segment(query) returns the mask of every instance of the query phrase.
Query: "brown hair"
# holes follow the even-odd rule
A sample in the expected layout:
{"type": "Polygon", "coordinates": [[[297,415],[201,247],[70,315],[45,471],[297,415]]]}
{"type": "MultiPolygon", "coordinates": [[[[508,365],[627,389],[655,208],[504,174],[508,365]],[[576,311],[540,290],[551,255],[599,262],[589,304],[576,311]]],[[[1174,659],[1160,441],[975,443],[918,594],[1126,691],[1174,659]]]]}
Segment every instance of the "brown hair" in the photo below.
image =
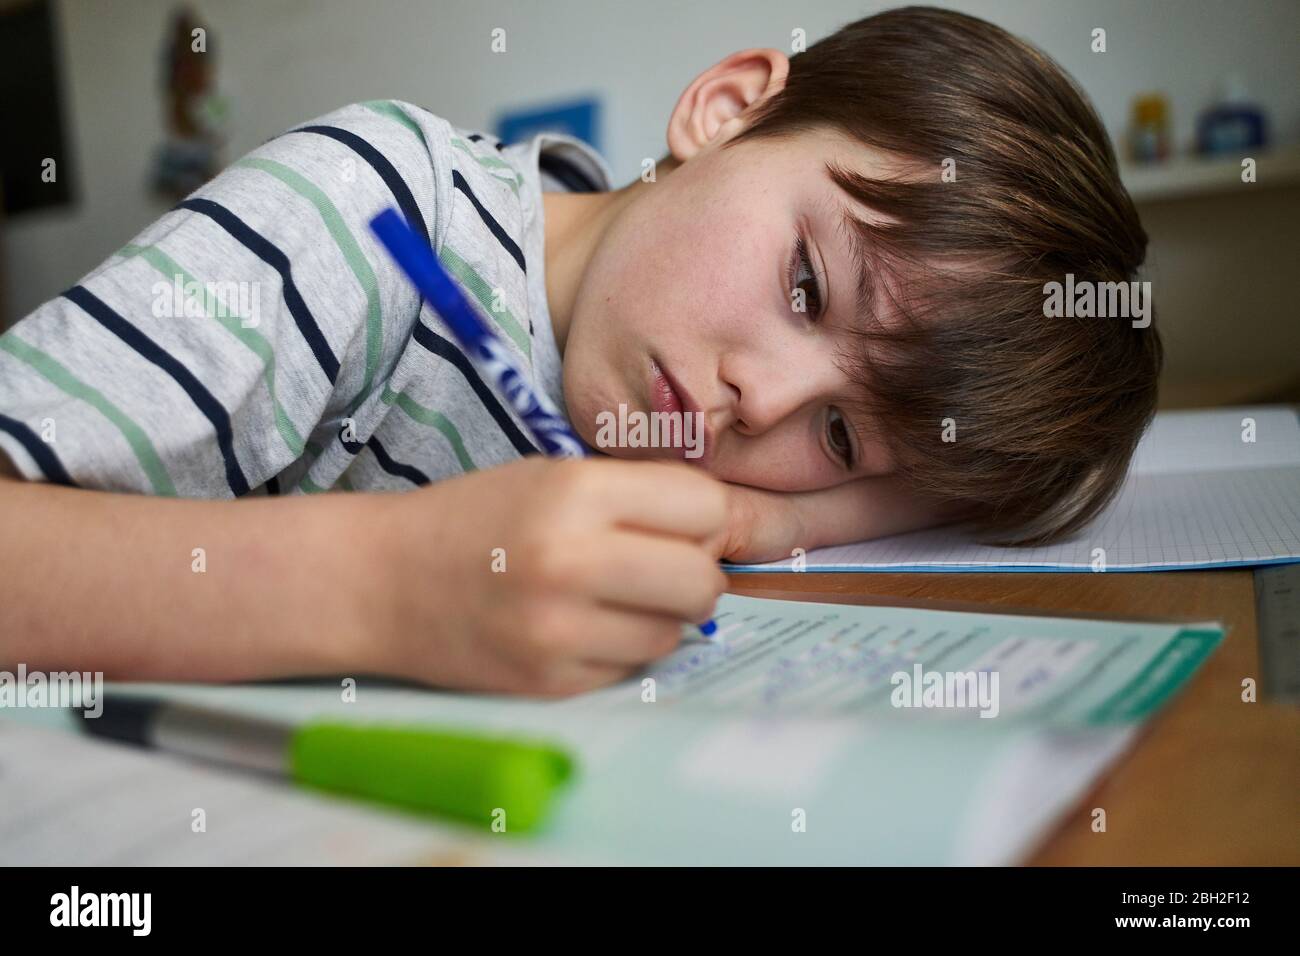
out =
{"type": "Polygon", "coordinates": [[[792,58],[786,87],[756,107],[752,122],[726,145],[829,128],[905,161],[917,174],[872,180],[831,164],[825,170],[844,191],[888,220],[855,226],[876,301],[888,295],[895,316],[885,327],[874,308],[862,317],[862,348],[847,359],[868,413],[879,422],[902,475],[919,494],[972,504],[978,527],[1003,543],[1037,544],[1069,535],[1095,516],[1120,487],[1137,441],[1154,411],[1163,348],[1154,325],[1137,329],[1125,318],[1045,318],[1047,282],[1130,282],[1144,259],[1147,237],[1119,177],[1114,152],[1096,113],[1058,65],[1031,46],[981,19],[939,9],[908,7],[858,20],[792,58]],[[943,441],[944,419],[955,425],[955,440],[943,441]],[[944,160],[957,179],[943,182],[944,160]]]}

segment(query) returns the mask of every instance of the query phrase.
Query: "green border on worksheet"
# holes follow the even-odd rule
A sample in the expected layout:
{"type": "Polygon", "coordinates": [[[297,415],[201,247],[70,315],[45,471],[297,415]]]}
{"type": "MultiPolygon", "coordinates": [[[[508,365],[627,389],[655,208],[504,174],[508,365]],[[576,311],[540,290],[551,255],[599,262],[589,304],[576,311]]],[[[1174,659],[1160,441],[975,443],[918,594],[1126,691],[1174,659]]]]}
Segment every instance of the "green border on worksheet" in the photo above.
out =
{"type": "Polygon", "coordinates": [[[1178,632],[1174,637],[1131,681],[1092,711],[1087,718],[1087,724],[1107,724],[1129,722],[1143,719],[1161,707],[1178,688],[1183,685],[1224,637],[1224,630],[1201,630],[1185,629],[1178,632]],[[1173,657],[1180,658],[1170,666],[1169,660],[1173,657]]]}

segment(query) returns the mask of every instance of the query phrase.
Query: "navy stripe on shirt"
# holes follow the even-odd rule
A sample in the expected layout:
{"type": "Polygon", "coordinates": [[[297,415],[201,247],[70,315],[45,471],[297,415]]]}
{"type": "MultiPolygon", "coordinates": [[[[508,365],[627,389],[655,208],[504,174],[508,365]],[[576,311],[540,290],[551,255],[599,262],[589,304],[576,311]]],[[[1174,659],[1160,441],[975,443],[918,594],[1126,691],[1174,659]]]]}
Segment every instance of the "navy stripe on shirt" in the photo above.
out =
{"type": "MultiPolygon", "coordinates": [[[[485,139],[484,135],[479,133],[472,133],[467,138],[474,142],[480,142],[485,139]]],[[[492,144],[496,150],[501,151],[508,145],[497,139],[492,144]]]]}
{"type": "Polygon", "coordinates": [[[296,325],[331,385],[335,384],[339,374],[339,363],[301,295],[293,279],[290,260],[281,250],[250,227],[226,207],[208,199],[190,198],[176,206],[207,216],[264,262],[273,268],[281,277],[282,295],[296,325]]]}
{"type": "Polygon", "coordinates": [[[360,452],[364,446],[362,442],[350,441],[343,437],[348,428],[348,424],[344,424],[339,428],[338,437],[340,442],[348,453],[354,456],[360,452]]]}
{"type": "Polygon", "coordinates": [[[523,271],[528,272],[523,252],[509,235],[477,198],[459,170],[452,169],[454,187],[460,190],[470,201],[476,210],[480,218],[493,234],[501,245],[512,257],[523,271]]]}
{"type": "Polygon", "coordinates": [[[598,192],[598,185],[581,168],[556,154],[542,151],[539,154],[539,168],[563,184],[572,192],[598,192]]]}
{"type": "Polygon", "coordinates": [[[393,195],[408,223],[414,228],[419,228],[426,240],[430,242],[430,234],[413,194],[397,170],[386,157],[365,139],[350,131],[331,126],[313,125],[290,130],[288,135],[295,133],[312,133],[328,137],[348,147],[364,159],[384,181],[393,195]]]}
{"type": "Polygon", "coordinates": [[[144,358],[168,374],[184,391],[214,427],[219,447],[224,460],[227,482],[233,494],[238,497],[248,493],[249,486],[235,455],[233,447],[233,435],[228,412],[188,368],[83,286],[74,286],[62,295],[74,303],[144,358]]]}
{"type": "MultiPolygon", "coordinates": [[[[296,133],[309,132],[331,138],[347,146],[364,159],[384,181],[397,202],[404,216],[411,225],[420,228],[427,242],[432,241],[413,194],[401,175],[385,156],[363,138],[349,131],[333,127],[320,125],[303,127],[290,132],[296,133]]],[[[526,274],[527,268],[523,252],[510,236],[481,203],[459,171],[452,169],[453,185],[469,199],[481,219],[505,250],[526,274]]]]}
{"type": "Polygon", "coordinates": [[[423,486],[430,483],[430,479],[419,469],[411,465],[395,461],[389,454],[376,437],[372,435],[366,444],[375,456],[380,465],[385,471],[398,477],[402,477],[418,486],[423,486]]]}
{"type": "Polygon", "coordinates": [[[49,482],[60,485],[75,486],[74,482],[49,444],[41,440],[31,428],[22,422],[0,413],[0,430],[6,431],[19,442],[38,466],[49,482]]]}
{"type": "Polygon", "coordinates": [[[482,380],[465,354],[453,344],[422,323],[417,323],[413,332],[414,339],[428,351],[446,360],[459,370],[481,402],[492,416],[508,439],[520,455],[540,454],[540,450],[526,437],[506,411],[495,394],[482,380]]]}
{"type": "Polygon", "coordinates": [[[343,436],[348,426],[344,425],[339,430],[338,439],[349,455],[356,456],[366,447],[370,447],[382,468],[389,473],[406,479],[421,486],[429,483],[430,479],[416,467],[394,460],[383,447],[378,438],[372,435],[366,443],[346,440],[343,436]]]}

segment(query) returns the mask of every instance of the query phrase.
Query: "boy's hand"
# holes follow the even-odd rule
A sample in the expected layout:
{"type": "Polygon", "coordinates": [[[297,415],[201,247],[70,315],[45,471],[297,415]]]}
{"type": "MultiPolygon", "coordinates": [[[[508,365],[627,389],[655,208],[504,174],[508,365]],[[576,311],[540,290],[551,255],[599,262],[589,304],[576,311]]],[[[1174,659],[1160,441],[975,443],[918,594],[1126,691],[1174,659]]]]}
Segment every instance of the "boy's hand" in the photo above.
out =
{"type": "Polygon", "coordinates": [[[678,646],[684,622],[704,622],[727,583],[705,542],[723,531],[728,510],[724,485],[702,472],[680,464],[633,462],[529,459],[445,482],[417,492],[389,497],[377,512],[383,582],[370,605],[382,627],[358,656],[376,671],[448,687],[554,695],[569,694],[619,680],[678,646]]]}
{"type": "Polygon", "coordinates": [[[715,557],[742,564],[788,559],[796,547],[805,550],[872,539],[951,522],[965,513],[959,505],[925,501],[910,493],[893,477],[866,477],[819,491],[786,493],[728,484],[727,527],[708,542],[715,557]]]}
{"type": "Polygon", "coordinates": [[[775,492],[742,485],[727,484],[727,515],[725,527],[708,541],[709,550],[716,558],[739,563],[759,562],[791,557],[793,547],[805,546],[806,532],[802,524],[800,493],[775,492]]]}

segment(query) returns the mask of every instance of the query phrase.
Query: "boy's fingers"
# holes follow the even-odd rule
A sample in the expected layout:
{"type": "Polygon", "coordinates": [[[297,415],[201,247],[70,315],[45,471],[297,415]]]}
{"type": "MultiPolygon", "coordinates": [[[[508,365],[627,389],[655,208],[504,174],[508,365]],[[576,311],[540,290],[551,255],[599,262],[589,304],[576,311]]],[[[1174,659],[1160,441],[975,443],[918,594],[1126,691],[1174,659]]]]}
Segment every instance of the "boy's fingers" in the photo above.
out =
{"type": "Polygon", "coordinates": [[[589,612],[591,638],[581,652],[591,664],[605,666],[636,667],[668,655],[678,647],[683,637],[684,626],[681,620],[671,616],[637,612],[617,607],[596,607],[589,612]]]}
{"type": "Polygon", "coordinates": [[[716,534],[726,526],[727,500],[724,484],[703,472],[683,464],[651,462],[609,462],[603,464],[614,476],[614,480],[593,480],[593,504],[615,524],[700,539],[716,534]]]}
{"type": "Polygon", "coordinates": [[[541,695],[549,697],[565,697],[609,685],[628,678],[638,669],[639,662],[628,663],[593,661],[573,661],[567,663],[549,675],[537,689],[541,695]]]}
{"type": "Polygon", "coordinates": [[[602,536],[599,547],[576,553],[573,558],[583,579],[590,582],[591,596],[600,601],[628,609],[673,617],[680,622],[699,623],[711,615],[717,599],[726,585],[726,577],[709,553],[700,546],[681,540],[628,531],[615,530],[602,536]]]}

